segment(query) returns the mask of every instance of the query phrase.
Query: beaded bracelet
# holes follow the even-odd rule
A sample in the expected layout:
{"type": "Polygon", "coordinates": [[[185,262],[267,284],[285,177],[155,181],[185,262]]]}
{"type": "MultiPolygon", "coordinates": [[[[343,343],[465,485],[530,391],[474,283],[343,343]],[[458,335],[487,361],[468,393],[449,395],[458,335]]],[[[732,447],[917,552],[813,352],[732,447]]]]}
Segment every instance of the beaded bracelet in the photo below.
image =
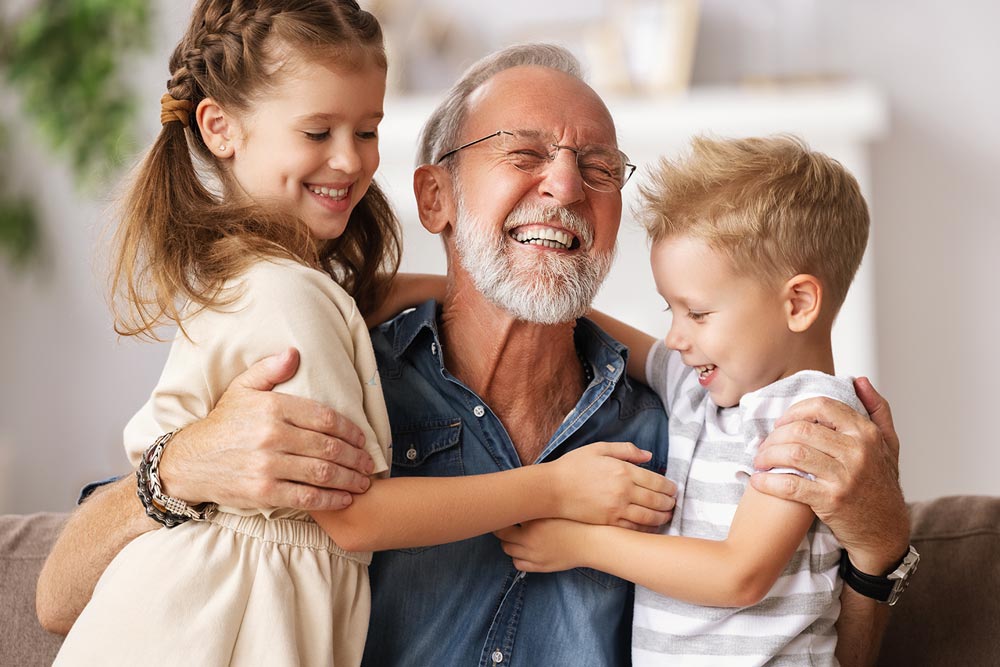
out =
{"type": "Polygon", "coordinates": [[[137,494],[148,516],[169,529],[192,519],[204,521],[215,508],[215,503],[203,503],[192,507],[182,500],[168,496],[163,493],[158,474],[158,466],[165,446],[178,431],[172,431],[161,436],[145,451],[136,470],[137,484],[137,494]]]}

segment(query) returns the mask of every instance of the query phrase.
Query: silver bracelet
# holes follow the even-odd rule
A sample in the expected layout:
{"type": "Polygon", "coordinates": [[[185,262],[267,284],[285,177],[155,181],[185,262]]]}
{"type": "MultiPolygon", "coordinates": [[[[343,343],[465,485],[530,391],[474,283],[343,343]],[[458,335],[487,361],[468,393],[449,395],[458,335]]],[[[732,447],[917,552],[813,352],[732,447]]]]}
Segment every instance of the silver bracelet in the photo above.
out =
{"type": "Polygon", "coordinates": [[[205,520],[214,511],[215,503],[204,503],[193,506],[180,499],[168,496],[163,493],[158,473],[158,466],[165,447],[178,431],[173,431],[160,436],[144,453],[136,471],[137,481],[137,494],[143,505],[148,516],[165,526],[171,528],[192,519],[197,520],[205,520]]]}

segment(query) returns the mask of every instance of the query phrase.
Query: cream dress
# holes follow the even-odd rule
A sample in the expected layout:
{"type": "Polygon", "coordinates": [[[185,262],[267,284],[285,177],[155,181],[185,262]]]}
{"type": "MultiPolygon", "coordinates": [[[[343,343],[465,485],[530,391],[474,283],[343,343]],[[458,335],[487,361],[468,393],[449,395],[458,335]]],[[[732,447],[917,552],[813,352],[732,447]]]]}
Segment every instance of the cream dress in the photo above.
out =
{"type": "MultiPolygon", "coordinates": [[[[221,507],[209,520],[151,531],[127,545],[104,572],[90,601],[63,644],[55,665],[185,665],[350,666],[360,664],[370,611],[368,569],[371,553],[345,553],[303,512],[279,508],[252,509],[221,507]]],[[[294,345],[302,354],[298,373],[275,390],[311,398],[332,406],[364,430],[365,448],[374,460],[376,474],[388,471],[390,431],[374,355],[366,326],[350,296],[326,274],[290,260],[261,260],[226,288],[239,296],[230,306],[198,312],[185,320],[186,337],[178,331],[161,378],[151,397],[125,428],[125,446],[133,465],[156,437],[206,416],[234,377],[262,358],[294,345]]]]}

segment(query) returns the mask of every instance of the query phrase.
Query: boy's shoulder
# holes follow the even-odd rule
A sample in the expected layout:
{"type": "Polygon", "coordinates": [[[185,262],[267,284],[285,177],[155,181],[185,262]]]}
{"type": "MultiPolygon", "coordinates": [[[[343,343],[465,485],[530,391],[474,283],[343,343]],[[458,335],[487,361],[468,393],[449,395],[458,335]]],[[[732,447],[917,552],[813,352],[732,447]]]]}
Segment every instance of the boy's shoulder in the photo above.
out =
{"type": "Polygon", "coordinates": [[[853,378],[831,375],[820,371],[810,370],[803,370],[747,394],[740,401],[741,408],[746,408],[767,403],[787,406],[812,398],[825,397],[840,401],[862,414],[868,415],[854,389],[853,378]]]}

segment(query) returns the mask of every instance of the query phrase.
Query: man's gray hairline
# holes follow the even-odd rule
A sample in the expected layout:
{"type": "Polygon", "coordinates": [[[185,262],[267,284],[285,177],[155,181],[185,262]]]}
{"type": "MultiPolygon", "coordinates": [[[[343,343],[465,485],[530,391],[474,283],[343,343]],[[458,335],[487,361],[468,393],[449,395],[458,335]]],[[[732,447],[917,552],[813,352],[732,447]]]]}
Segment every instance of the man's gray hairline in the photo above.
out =
{"type": "MultiPolygon", "coordinates": [[[[557,70],[585,82],[580,61],[566,48],[554,44],[540,43],[525,43],[511,46],[484,57],[468,68],[431,115],[421,131],[416,166],[433,163],[436,158],[452,148],[457,141],[466,117],[469,97],[484,83],[501,72],[520,66],[538,66],[557,70]]],[[[446,166],[454,174],[454,164],[446,166]]]]}

